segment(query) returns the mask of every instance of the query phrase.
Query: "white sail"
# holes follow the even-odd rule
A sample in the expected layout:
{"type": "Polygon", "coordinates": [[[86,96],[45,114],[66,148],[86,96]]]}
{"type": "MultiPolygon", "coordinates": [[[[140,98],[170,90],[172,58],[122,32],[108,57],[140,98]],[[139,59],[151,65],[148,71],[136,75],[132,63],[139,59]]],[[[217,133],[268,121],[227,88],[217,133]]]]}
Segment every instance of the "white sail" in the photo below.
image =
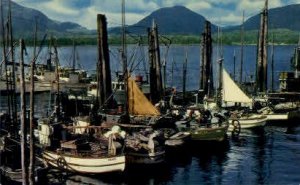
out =
{"type": "Polygon", "coordinates": [[[222,74],[223,84],[222,95],[222,99],[225,103],[229,102],[236,103],[251,104],[252,106],[252,99],[247,96],[239,87],[233,80],[224,68],[223,69],[222,74]]]}

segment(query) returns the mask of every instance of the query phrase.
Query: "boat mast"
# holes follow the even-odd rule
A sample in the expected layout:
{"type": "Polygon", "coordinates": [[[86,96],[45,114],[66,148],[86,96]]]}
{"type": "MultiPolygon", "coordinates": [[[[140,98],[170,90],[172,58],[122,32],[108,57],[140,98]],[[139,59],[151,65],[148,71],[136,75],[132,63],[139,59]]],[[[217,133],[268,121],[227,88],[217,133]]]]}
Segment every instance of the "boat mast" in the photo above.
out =
{"type": "Polygon", "coordinates": [[[35,86],[34,77],[35,64],[36,60],[36,53],[37,35],[37,21],[35,18],[35,24],[34,39],[33,58],[31,64],[31,72],[30,79],[31,83],[30,96],[30,119],[29,134],[30,142],[29,140],[30,148],[30,152],[29,172],[29,184],[32,185],[35,183],[34,178],[35,157],[34,156],[35,149],[34,144],[34,134],[33,136],[34,128],[34,90],[35,86]]]}
{"type": "Polygon", "coordinates": [[[11,89],[10,87],[11,93],[10,92],[11,100],[11,105],[12,119],[13,123],[16,123],[17,121],[17,107],[16,94],[16,90],[15,67],[14,50],[13,36],[12,19],[11,4],[11,0],[9,0],[9,13],[8,22],[9,34],[10,56],[12,68],[11,83],[10,81],[11,89]]]}
{"type": "Polygon", "coordinates": [[[217,51],[218,55],[218,58],[217,63],[219,66],[219,75],[218,73],[219,80],[218,78],[219,83],[217,91],[217,104],[220,108],[222,104],[222,95],[223,81],[223,77],[222,79],[223,75],[222,76],[223,68],[223,52],[222,45],[221,30],[219,26],[218,28],[218,53],[217,51]]]}
{"type": "Polygon", "coordinates": [[[235,50],[234,48],[233,55],[233,79],[235,82],[236,70],[236,55],[235,50]]]}
{"type": "Polygon", "coordinates": [[[271,56],[271,92],[275,91],[274,90],[274,31],[272,34],[272,41],[271,56]]]}
{"type": "Polygon", "coordinates": [[[57,93],[56,98],[56,111],[55,109],[56,114],[56,118],[60,118],[60,87],[59,83],[60,79],[59,74],[59,63],[57,47],[57,43],[56,39],[52,38],[51,41],[52,39],[54,50],[54,59],[56,68],[55,70],[57,87],[56,92],[57,93]]]}
{"type": "Polygon", "coordinates": [[[75,72],[76,64],[76,51],[75,38],[73,38],[73,56],[72,67],[72,71],[75,72]]]}
{"type": "Polygon", "coordinates": [[[183,91],[182,89],[183,95],[183,99],[185,99],[186,95],[186,78],[187,70],[187,66],[188,58],[187,60],[188,56],[187,49],[186,47],[185,54],[185,59],[183,65],[183,91]]]}
{"type": "MultiPolygon", "coordinates": [[[[241,54],[240,63],[240,77],[239,81],[241,85],[242,84],[243,74],[243,69],[244,53],[244,14],[245,12],[243,11],[242,21],[241,28],[241,51],[240,56],[241,54]]],[[[235,80],[235,77],[234,78],[235,80]]]]}
{"type": "Polygon", "coordinates": [[[23,185],[27,185],[28,184],[27,181],[28,180],[27,175],[26,154],[26,139],[27,134],[26,131],[26,109],[25,90],[24,70],[24,54],[25,46],[24,41],[22,38],[20,41],[20,92],[21,120],[21,126],[20,130],[21,134],[21,158],[22,178],[22,183],[23,185]]]}
{"type": "Polygon", "coordinates": [[[3,4],[3,0],[1,0],[1,28],[2,46],[2,55],[5,68],[5,76],[6,86],[8,93],[7,99],[8,107],[8,114],[11,122],[11,107],[10,94],[9,90],[10,90],[9,80],[8,67],[8,63],[6,53],[5,33],[4,17],[3,10],[4,12],[3,4]]]}
{"type": "Polygon", "coordinates": [[[125,0],[122,0],[122,37],[121,42],[122,44],[121,55],[123,66],[123,74],[124,86],[125,94],[124,111],[125,115],[128,115],[128,89],[127,85],[128,83],[127,64],[127,55],[126,40],[126,36],[125,19],[125,0]]]}

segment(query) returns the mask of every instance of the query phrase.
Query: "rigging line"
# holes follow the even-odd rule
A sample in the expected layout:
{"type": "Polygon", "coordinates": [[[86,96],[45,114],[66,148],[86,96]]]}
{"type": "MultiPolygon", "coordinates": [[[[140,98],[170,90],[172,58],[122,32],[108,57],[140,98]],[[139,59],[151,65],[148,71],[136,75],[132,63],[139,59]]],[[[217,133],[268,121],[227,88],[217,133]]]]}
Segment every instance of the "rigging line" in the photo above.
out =
{"type": "Polygon", "coordinates": [[[131,58],[130,56],[128,66],[130,66],[129,71],[132,72],[132,70],[135,60],[134,61],[137,51],[138,45],[137,45],[132,53],[131,58]]]}
{"type": "Polygon", "coordinates": [[[43,38],[41,43],[40,44],[39,49],[36,56],[35,55],[31,63],[34,61],[35,63],[37,59],[43,48],[43,46],[46,40],[47,36],[47,34],[45,34],[43,38]]]}
{"type": "MultiPolygon", "coordinates": [[[[12,51],[12,50],[11,48],[8,52],[7,54],[6,52],[6,57],[8,57],[12,51]]],[[[2,66],[4,62],[4,60],[2,60],[0,64],[0,66],[2,66]]],[[[16,46],[17,42],[14,42],[13,47],[16,46]]]]}

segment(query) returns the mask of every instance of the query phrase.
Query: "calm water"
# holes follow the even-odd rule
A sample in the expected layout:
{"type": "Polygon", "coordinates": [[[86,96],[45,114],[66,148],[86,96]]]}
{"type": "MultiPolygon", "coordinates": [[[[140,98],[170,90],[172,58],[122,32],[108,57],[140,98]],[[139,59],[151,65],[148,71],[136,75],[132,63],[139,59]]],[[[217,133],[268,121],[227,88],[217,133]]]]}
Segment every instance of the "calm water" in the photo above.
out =
{"type": "MultiPolygon", "coordinates": [[[[296,121],[293,126],[284,126],[283,122],[280,126],[267,126],[263,129],[242,131],[239,140],[231,140],[230,134],[224,143],[218,144],[193,143],[182,150],[168,151],[166,164],[160,166],[131,168],[127,169],[123,174],[112,174],[93,176],[70,175],[52,172],[48,174],[52,184],[67,184],[71,185],[78,184],[165,184],[264,184],[291,184],[300,185],[300,126],[295,125],[296,121]]],[[[199,63],[200,49],[198,45],[192,46],[171,46],[167,58],[168,84],[177,87],[180,91],[182,84],[182,64],[185,58],[185,52],[187,52],[188,64],[187,88],[191,90],[198,88],[199,78],[199,63]],[[174,61],[174,65],[173,84],[171,72],[172,61],[174,61]]],[[[293,52],[293,46],[275,46],[275,78],[277,82],[279,71],[283,70],[290,71],[290,58],[293,52]]],[[[80,64],[91,73],[95,70],[97,55],[96,46],[78,46],[78,53],[80,64]]],[[[134,56],[135,60],[128,60],[136,63],[140,63],[140,65],[133,64],[135,70],[134,74],[144,74],[147,64],[141,61],[147,61],[147,49],[130,46],[128,49],[128,56],[134,56]]],[[[244,60],[245,66],[244,78],[249,79],[249,75],[254,75],[255,70],[256,52],[256,46],[246,46],[244,54],[245,56],[244,60]]],[[[239,46],[224,46],[224,66],[229,72],[233,72],[233,54],[235,49],[236,55],[236,69],[240,68],[239,46]]],[[[39,103],[36,106],[37,116],[44,116],[50,103],[48,93],[43,93],[36,97],[39,103]]],[[[119,58],[119,47],[114,46],[110,48],[111,52],[111,63],[112,73],[117,70],[121,70],[121,64],[119,58]]],[[[66,66],[70,64],[70,59],[71,47],[59,48],[59,53],[60,63],[66,66]]],[[[40,63],[44,61],[46,57],[46,49],[41,52],[39,60],[40,63]]],[[[6,103],[5,97],[0,97],[1,109],[5,109],[6,103]]],[[[25,59],[30,60],[31,48],[28,48],[29,55],[25,59]]],[[[161,54],[164,59],[165,49],[162,48],[161,54]]],[[[218,58],[214,53],[214,62],[218,58]]],[[[215,77],[217,73],[215,70],[215,77]]]]}

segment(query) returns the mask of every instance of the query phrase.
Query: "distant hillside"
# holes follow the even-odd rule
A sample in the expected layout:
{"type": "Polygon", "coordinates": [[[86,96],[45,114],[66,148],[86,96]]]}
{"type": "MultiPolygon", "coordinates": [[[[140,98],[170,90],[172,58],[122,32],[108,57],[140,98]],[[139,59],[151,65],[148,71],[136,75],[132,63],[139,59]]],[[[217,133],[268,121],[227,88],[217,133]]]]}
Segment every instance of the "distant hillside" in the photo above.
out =
{"type": "MultiPolygon", "coordinates": [[[[13,28],[14,36],[17,37],[32,37],[34,28],[35,26],[35,19],[37,19],[38,26],[39,32],[46,32],[46,31],[50,32],[55,33],[56,36],[64,35],[64,34],[72,32],[83,32],[88,31],[87,29],[83,27],[78,24],[70,22],[60,22],[53,20],[49,19],[46,15],[39,11],[34,9],[24,7],[12,1],[11,3],[12,9],[12,16],[13,28]]],[[[8,0],[3,0],[4,16],[5,19],[7,17],[8,7],[8,0]]]]}
{"type": "MultiPolygon", "coordinates": [[[[269,28],[272,29],[286,29],[294,31],[300,31],[300,18],[299,20],[300,14],[300,4],[293,4],[295,5],[290,5],[282,7],[270,9],[269,12],[269,28]]],[[[259,29],[260,21],[260,14],[258,14],[254,16],[249,18],[244,24],[245,30],[255,30],[259,29]]],[[[235,26],[231,27],[225,30],[230,31],[240,29],[240,26],[235,26]]]]}
{"type": "MultiPolygon", "coordinates": [[[[162,8],[155,11],[137,23],[133,25],[129,26],[127,30],[134,33],[145,34],[148,27],[152,27],[151,26],[154,19],[158,25],[159,33],[162,34],[185,34],[198,35],[203,32],[205,20],[207,20],[202,16],[182,6],[173,6],[175,7],[162,8]]],[[[120,28],[114,28],[109,31],[115,34],[120,33],[120,28]]],[[[212,29],[213,31],[217,30],[216,26],[212,24],[212,29]]]]}

